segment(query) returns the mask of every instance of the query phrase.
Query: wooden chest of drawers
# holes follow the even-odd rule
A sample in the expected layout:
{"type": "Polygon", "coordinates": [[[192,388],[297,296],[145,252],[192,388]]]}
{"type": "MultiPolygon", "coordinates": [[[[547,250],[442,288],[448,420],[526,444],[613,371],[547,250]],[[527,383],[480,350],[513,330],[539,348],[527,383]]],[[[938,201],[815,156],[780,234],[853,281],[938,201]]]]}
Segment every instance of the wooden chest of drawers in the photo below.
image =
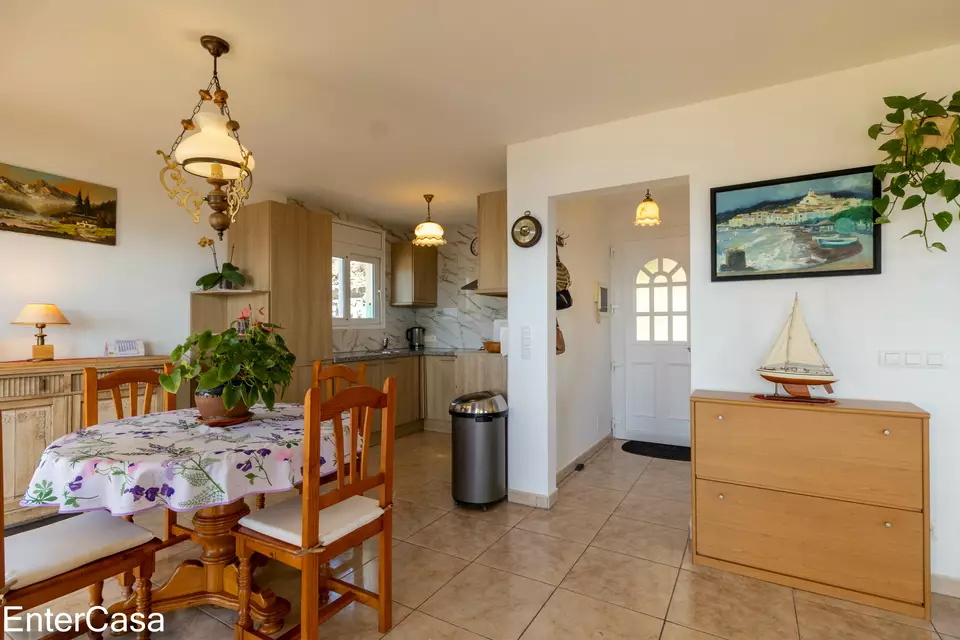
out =
{"type": "Polygon", "coordinates": [[[715,567],[786,585],[930,619],[928,414],[908,403],[839,400],[834,405],[800,405],[758,400],[743,393],[696,391],[691,398],[694,563],[715,567]]]}

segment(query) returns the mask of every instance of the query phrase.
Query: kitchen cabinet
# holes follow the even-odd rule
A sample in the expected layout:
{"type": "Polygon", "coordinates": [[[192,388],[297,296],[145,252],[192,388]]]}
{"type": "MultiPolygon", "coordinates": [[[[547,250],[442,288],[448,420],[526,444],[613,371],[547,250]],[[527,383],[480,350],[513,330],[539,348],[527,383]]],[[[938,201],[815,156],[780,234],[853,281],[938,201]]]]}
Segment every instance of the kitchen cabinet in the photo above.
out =
{"type": "Polygon", "coordinates": [[[424,360],[424,397],[425,403],[424,418],[428,422],[427,426],[435,430],[449,431],[451,423],[451,417],[448,413],[450,402],[459,395],[456,382],[456,373],[457,357],[433,356],[426,356],[424,360]]]}
{"type": "Polygon", "coordinates": [[[477,230],[479,242],[478,269],[478,281],[476,293],[480,294],[505,297],[507,293],[507,263],[508,243],[507,216],[507,193],[505,190],[477,195],[477,230]]]}
{"type": "Polygon", "coordinates": [[[455,374],[457,395],[460,395],[482,391],[492,391],[506,396],[507,388],[507,358],[497,354],[493,354],[483,351],[461,352],[456,358],[455,374]]]}
{"type": "Polygon", "coordinates": [[[381,361],[381,373],[383,381],[392,376],[396,378],[397,403],[395,424],[400,425],[419,420],[421,416],[420,407],[420,356],[410,356],[381,361]]]}
{"type": "Polygon", "coordinates": [[[414,307],[436,307],[438,290],[438,247],[419,247],[407,242],[391,244],[391,306],[414,307]]]}

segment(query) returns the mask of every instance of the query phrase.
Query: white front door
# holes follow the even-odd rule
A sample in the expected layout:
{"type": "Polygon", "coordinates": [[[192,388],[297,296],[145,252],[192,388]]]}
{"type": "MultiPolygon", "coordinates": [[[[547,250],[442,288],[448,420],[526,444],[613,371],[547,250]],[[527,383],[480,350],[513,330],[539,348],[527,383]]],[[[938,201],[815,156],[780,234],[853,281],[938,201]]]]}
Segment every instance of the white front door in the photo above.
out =
{"type": "Polygon", "coordinates": [[[613,336],[614,385],[620,387],[615,394],[615,437],[674,445],[689,446],[690,345],[688,237],[662,239],[655,242],[626,242],[616,248],[614,276],[617,295],[613,336]]]}

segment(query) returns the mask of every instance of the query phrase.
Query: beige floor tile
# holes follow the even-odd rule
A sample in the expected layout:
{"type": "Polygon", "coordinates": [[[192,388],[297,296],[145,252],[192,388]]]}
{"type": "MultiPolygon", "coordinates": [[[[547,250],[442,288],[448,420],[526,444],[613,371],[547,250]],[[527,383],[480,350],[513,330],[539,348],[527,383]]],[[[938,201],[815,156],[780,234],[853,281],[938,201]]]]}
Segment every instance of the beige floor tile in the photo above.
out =
{"type": "Polygon", "coordinates": [[[785,640],[797,638],[797,626],[791,589],[727,573],[714,575],[681,570],[675,588],[667,616],[667,620],[689,628],[717,635],[730,640],[785,640]]]}
{"type": "Polygon", "coordinates": [[[668,622],[666,622],[659,640],[716,640],[717,636],[712,635],[690,629],[668,622]]]}
{"type": "Polygon", "coordinates": [[[588,548],[560,585],[564,589],[569,590],[663,619],[666,615],[679,569],[599,549],[588,548]]]}
{"type": "Polygon", "coordinates": [[[451,483],[439,480],[433,480],[418,486],[403,486],[398,481],[395,498],[434,508],[449,511],[456,506],[451,493],[451,483]]]}
{"type": "Polygon", "coordinates": [[[613,513],[627,492],[597,487],[583,483],[579,478],[574,477],[559,489],[559,501],[567,506],[608,514],[613,513]]]}
{"type": "Polygon", "coordinates": [[[943,634],[960,637],[960,599],[940,594],[933,594],[932,601],[932,618],[933,624],[937,631],[943,634]]]}
{"type": "Polygon", "coordinates": [[[660,620],[601,601],[564,590],[558,589],[543,608],[523,635],[523,640],[656,640],[659,636],[662,624],[660,620]]]}
{"type": "Polygon", "coordinates": [[[162,585],[170,578],[178,566],[185,560],[198,560],[201,554],[201,550],[200,546],[190,541],[187,541],[182,543],[161,551],[157,558],[155,570],[151,580],[156,585],[162,585]]]}
{"type": "Polygon", "coordinates": [[[937,634],[933,631],[914,628],[874,617],[805,600],[796,600],[796,611],[801,637],[805,640],[833,640],[840,638],[847,640],[938,640],[937,634]]]}
{"type": "Polygon", "coordinates": [[[652,459],[646,456],[631,454],[623,451],[620,445],[613,444],[606,447],[589,459],[586,464],[589,466],[611,470],[617,470],[643,472],[652,459]]]}
{"type": "Polygon", "coordinates": [[[471,506],[459,506],[453,512],[460,515],[477,518],[492,523],[510,527],[514,526],[534,510],[530,507],[504,500],[489,506],[485,512],[482,508],[471,506]]]}
{"type": "Polygon", "coordinates": [[[385,640],[484,640],[483,637],[443,621],[424,614],[419,611],[415,611],[385,636],[385,640]]]}
{"type": "Polygon", "coordinates": [[[553,587],[533,580],[472,563],[419,608],[425,613],[494,640],[516,640],[535,616],[553,592],[553,587]]]}
{"type": "Polygon", "coordinates": [[[633,493],[629,493],[620,504],[613,515],[685,530],[689,529],[691,514],[691,503],[681,502],[633,493]]]}
{"type": "Polygon", "coordinates": [[[689,476],[691,472],[691,462],[687,461],[679,461],[664,459],[652,459],[650,463],[645,469],[645,473],[657,473],[661,472],[678,475],[684,475],[689,476]]]}
{"type": "Polygon", "coordinates": [[[835,608],[844,609],[856,613],[895,622],[920,629],[932,630],[934,628],[931,623],[921,619],[890,611],[836,598],[795,589],[794,594],[795,600],[802,600],[835,608]]]}
{"type": "Polygon", "coordinates": [[[511,528],[490,523],[474,518],[470,518],[451,513],[444,516],[424,529],[410,537],[407,541],[413,544],[449,554],[470,561],[474,560],[501,537],[508,532],[511,528]]]}
{"type": "Polygon", "coordinates": [[[574,477],[585,484],[593,486],[622,491],[628,491],[640,476],[640,470],[612,469],[601,466],[588,465],[583,471],[573,473],[574,477]]]}
{"type": "Polygon", "coordinates": [[[583,544],[564,540],[524,530],[513,529],[480,556],[475,562],[554,585],[558,585],[587,547],[583,544]]]}
{"type": "Polygon", "coordinates": [[[564,503],[559,503],[551,509],[535,509],[515,526],[519,529],[523,529],[585,544],[589,543],[607,520],[607,514],[571,507],[564,503]]]}
{"type": "MultiPolygon", "coordinates": [[[[401,542],[393,550],[393,591],[392,596],[393,600],[409,607],[416,608],[437,591],[464,568],[468,563],[462,559],[432,550],[401,542]]],[[[375,559],[364,566],[362,571],[351,573],[344,580],[373,592],[379,592],[378,577],[379,559],[375,559]]]]}
{"type": "Polygon", "coordinates": [[[393,508],[393,537],[403,540],[418,532],[444,515],[446,511],[395,498],[393,508]]]}
{"type": "Polygon", "coordinates": [[[689,476],[683,477],[673,477],[668,474],[649,474],[645,471],[629,491],[633,494],[656,497],[683,502],[691,503],[691,484],[689,476]]]}
{"type": "Polygon", "coordinates": [[[452,468],[449,456],[439,457],[427,455],[420,453],[413,453],[408,461],[395,460],[395,478],[409,480],[419,479],[422,484],[433,480],[450,481],[452,468]]]}
{"type": "Polygon", "coordinates": [[[592,546],[677,567],[681,564],[688,537],[686,531],[619,517],[611,516],[592,542],[592,546]]]}
{"type": "Polygon", "coordinates": [[[343,553],[331,560],[329,564],[332,576],[339,578],[353,571],[358,570],[373,559],[377,557],[379,546],[379,534],[364,541],[363,543],[343,553]]]}
{"type": "MultiPolygon", "coordinates": [[[[376,609],[355,602],[350,604],[319,627],[320,638],[324,640],[378,640],[383,636],[378,629],[378,613],[376,609]]],[[[413,610],[394,602],[392,609],[392,622],[395,627],[411,614],[413,610]]]]}

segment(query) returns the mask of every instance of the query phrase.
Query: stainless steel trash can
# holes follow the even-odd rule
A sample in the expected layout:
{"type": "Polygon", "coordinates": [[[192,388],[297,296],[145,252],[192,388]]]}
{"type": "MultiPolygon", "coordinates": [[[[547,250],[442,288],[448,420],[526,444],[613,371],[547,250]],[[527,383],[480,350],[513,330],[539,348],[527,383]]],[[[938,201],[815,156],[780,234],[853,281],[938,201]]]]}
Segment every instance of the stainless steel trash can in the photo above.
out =
{"type": "Polygon", "coordinates": [[[455,399],[450,405],[449,412],[452,417],[452,494],[456,502],[483,505],[498,501],[505,497],[507,492],[507,448],[506,435],[508,406],[503,396],[490,391],[484,391],[464,395],[455,399]]]}

